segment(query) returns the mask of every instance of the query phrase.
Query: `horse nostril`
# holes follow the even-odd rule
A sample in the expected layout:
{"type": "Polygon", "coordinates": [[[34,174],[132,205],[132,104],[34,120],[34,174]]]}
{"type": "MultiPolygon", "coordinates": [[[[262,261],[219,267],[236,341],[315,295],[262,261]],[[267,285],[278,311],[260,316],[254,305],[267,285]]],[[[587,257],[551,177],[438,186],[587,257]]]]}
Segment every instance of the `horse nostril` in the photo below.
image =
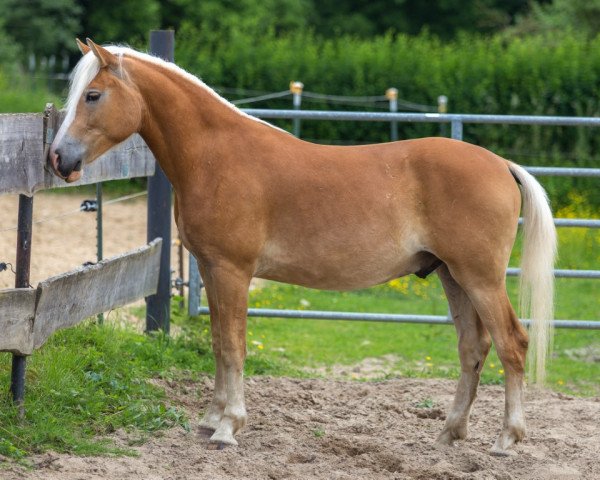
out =
{"type": "Polygon", "coordinates": [[[75,165],[73,169],[73,171],[80,171],[82,166],[82,163],[80,159],[75,165]]]}

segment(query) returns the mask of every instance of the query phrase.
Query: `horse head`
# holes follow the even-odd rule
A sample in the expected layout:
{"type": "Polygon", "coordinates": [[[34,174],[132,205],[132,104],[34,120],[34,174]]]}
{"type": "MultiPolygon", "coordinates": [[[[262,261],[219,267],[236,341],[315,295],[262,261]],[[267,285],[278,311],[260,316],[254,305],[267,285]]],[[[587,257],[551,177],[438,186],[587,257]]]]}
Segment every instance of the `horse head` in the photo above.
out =
{"type": "Polygon", "coordinates": [[[49,156],[50,163],[55,174],[69,182],[77,181],[81,176],[83,165],[90,163],[114,146],[120,143],[139,130],[142,122],[143,112],[143,101],[139,90],[129,79],[123,67],[123,55],[114,47],[104,48],[87,39],[87,45],[77,40],[78,45],[83,55],[73,72],[67,101],[66,116],[51,146],[49,156]]]}

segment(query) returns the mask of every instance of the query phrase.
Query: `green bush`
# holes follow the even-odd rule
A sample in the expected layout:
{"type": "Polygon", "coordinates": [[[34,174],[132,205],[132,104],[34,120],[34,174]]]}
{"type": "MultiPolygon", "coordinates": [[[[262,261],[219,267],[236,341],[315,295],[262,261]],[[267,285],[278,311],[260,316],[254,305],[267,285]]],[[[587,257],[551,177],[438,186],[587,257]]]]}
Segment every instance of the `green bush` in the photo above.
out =
{"type": "MultiPolygon", "coordinates": [[[[207,40],[193,27],[185,24],[178,34],[176,58],[180,65],[203,78],[209,85],[270,91],[285,90],[291,80],[303,80],[307,91],[343,95],[382,95],[388,87],[398,87],[400,98],[428,105],[435,105],[440,94],[449,96],[449,111],[460,113],[589,116],[600,115],[600,103],[596,94],[600,85],[600,37],[585,39],[574,34],[565,34],[559,38],[543,35],[524,38],[500,36],[488,37],[464,35],[451,42],[444,42],[428,34],[413,36],[389,34],[371,39],[361,39],[348,36],[322,40],[308,31],[279,37],[267,32],[263,38],[250,40],[244,35],[233,32],[228,39],[219,44],[207,40]]],[[[597,166],[598,136],[595,129],[584,127],[565,127],[466,125],[465,140],[490,148],[501,155],[526,165],[555,165],[585,167],[597,166]]],[[[381,123],[304,121],[301,136],[323,142],[360,143],[388,141],[389,125],[381,123]]],[[[600,190],[593,179],[548,179],[547,185],[554,200],[559,206],[566,205],[566,193],[575,187],[596,205],[600,205],[600,190]]],[[[399,124],[400,139],[440,134],[440,126],[435,124],[399,124]]],[[[290,108],[290,98],[259,104],[267,108],[290,108]]],[[[304,108],[339,109],[337,105],[306,103],[304,108]]],[[[289,128],[290,122],[283,121],[279,125],[289,128]]]]}

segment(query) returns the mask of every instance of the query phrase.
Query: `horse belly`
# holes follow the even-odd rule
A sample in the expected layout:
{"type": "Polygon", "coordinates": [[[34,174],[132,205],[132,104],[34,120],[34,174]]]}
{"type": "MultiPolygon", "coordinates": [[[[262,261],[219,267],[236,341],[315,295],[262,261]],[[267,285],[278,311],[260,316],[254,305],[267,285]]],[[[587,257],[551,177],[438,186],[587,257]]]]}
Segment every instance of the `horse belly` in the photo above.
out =
{"type": "Polygon", "coordinates": [[[335,290],[348,290],[366,288],[422,269],[420,255],[421,247],[415,235],[404,235],[401,243],[388,239],[378,242],[373,239],[363,241],[356,239],[350,241],[330,243],[315,242],[314,239],[299,239],[293,245],[287,242],[269,242],[265,247],[256,272],[256,277],[300,285],[312,288],[335,290]]]}

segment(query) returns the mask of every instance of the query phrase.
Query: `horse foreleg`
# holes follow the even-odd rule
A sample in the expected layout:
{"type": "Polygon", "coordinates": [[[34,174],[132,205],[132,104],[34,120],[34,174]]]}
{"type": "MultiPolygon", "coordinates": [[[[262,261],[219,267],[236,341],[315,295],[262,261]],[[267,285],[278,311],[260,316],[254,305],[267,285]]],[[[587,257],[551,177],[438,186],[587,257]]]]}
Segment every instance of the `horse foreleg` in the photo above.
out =
{"type": "Polygon", "coordinates": [[[466,438],[471,407],[475,398],[480,379],[480,374],[491,345],[490,335],[484,327],[466,293],[450,274],[446,265],[442,265],[437,271],[443,285],[449,304],[458,337],[459,354],[461,365],[461,373],[454,401],[443,430],[438,437],[437,442],[443,444],[451,445],[454,440],[466,438]]]}
{"type": "MultiPolygon", "coordinates": [[[[218,386],[220,392],[215,391],[214,412],[220,413],[220,418],[215,426],[215,431],[210,440],[210,442],[237,445],[234,434],[245,425],[247,417],[245,406],[243,386],[243,369],[246,353],[246,323],[248,290],[251,276],[236,267],[229,265],[208,268],[206,274],[209,279],[212,299],[210,306],[212,312],[213,308],[218,318],[218,327],[213,325],[213,330],[218,329],[218,345],[215,351],[217,358],[217,366],[216,391],[218,386]],[[223,397],[225,401],[224,407],[221,412],[223,397]]],[[[217,419],[215,414],[211,420],[217,419]]]]}
{"type": "Polygon", "coordinates": [[[215,383],[213,397],[210,405],[200,421],[199,426],[206,429],[217,430],[226,405],[227,397],[224,366],[221,356],[221,334],[217,303],[213,287],[208,274],[206,270],[200,264],[200,267],[210,310],[211,331],[212,345],[215,361],[215,383]]]}

